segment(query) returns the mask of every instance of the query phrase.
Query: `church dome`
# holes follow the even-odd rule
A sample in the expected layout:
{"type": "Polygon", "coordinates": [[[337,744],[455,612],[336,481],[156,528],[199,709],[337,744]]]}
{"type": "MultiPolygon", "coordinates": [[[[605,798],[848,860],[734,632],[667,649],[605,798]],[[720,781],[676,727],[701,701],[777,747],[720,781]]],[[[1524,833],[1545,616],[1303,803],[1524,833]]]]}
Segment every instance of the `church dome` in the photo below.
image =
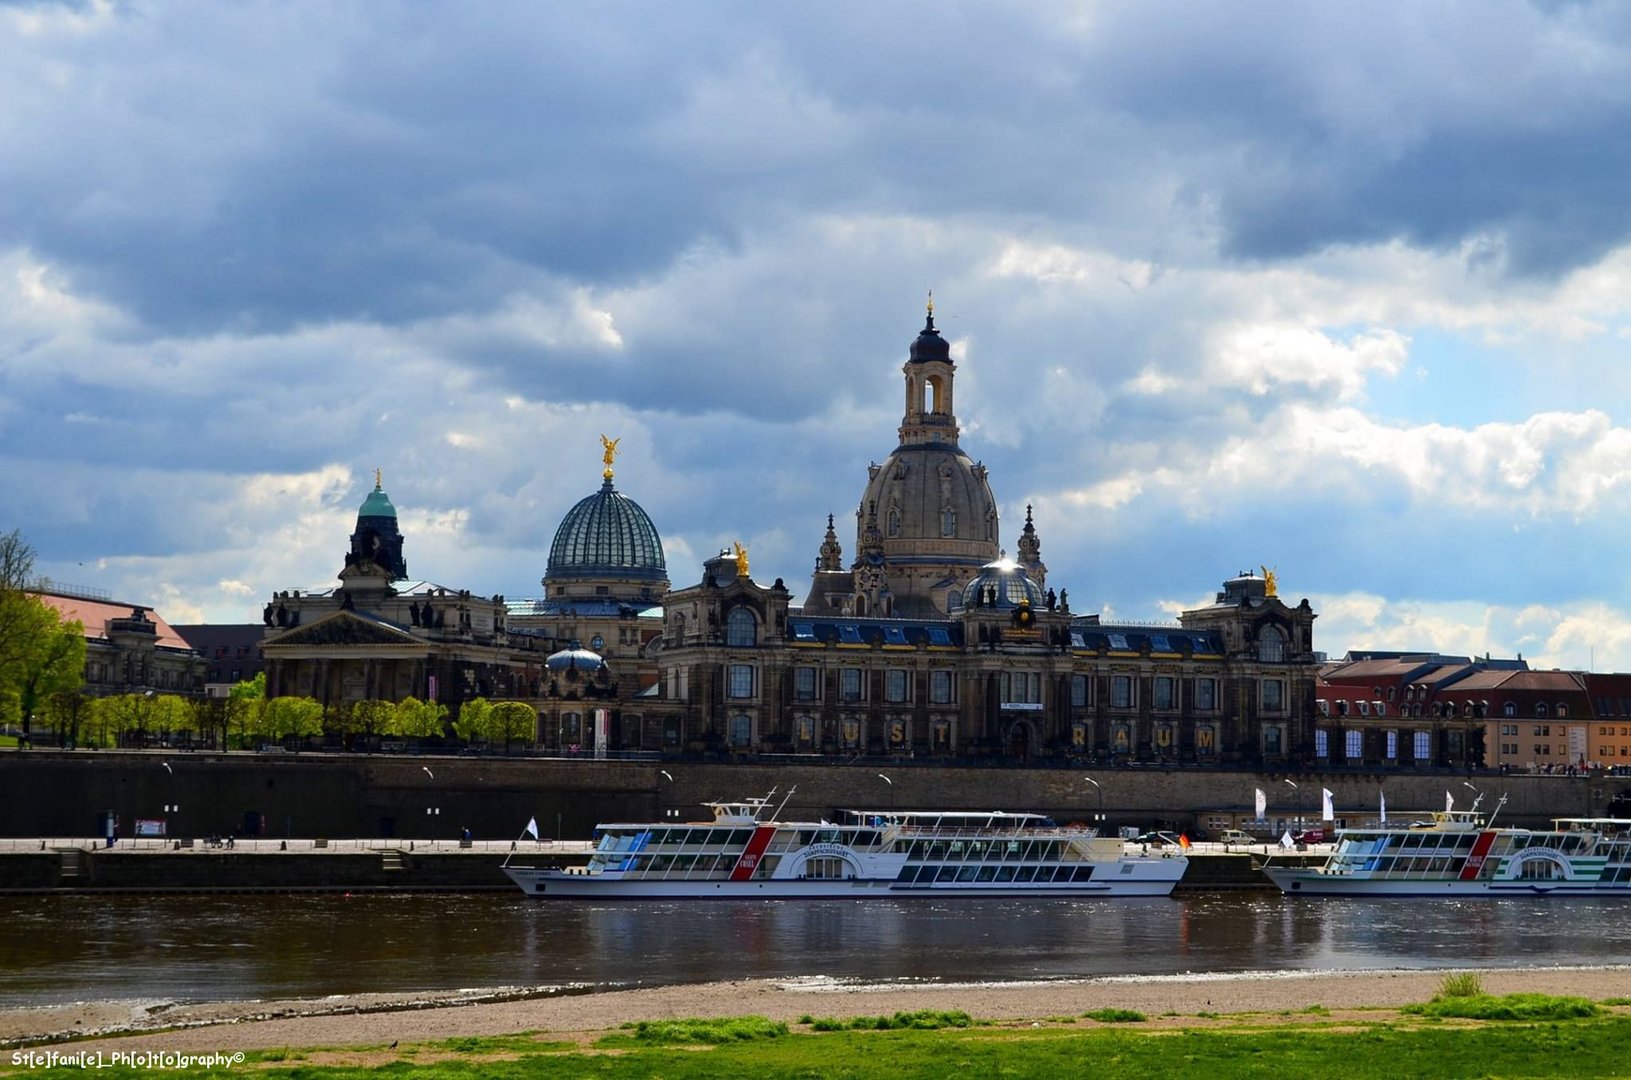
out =
{"type": "Polygon", "coordinates": [[[911,362],[950,361],[950,345],[934,327],[932,307],[926,319],[926,325],[912,345],[910,351],[911,362]]]}
{"type": "Polygon", "coordinates": [[[563,518],[552,543],[544,582],[568,579],[609,578],[667,583],[666,565],[660,538],[648,515],[636,502],[616,491],[608,478],[598,492],[578,502],[563,518]]]}
{"type": "Polygon", "coordinates": [[[1012,609],[1027,600],[1034,611],[1043,606],[1043,595],[1040,587],[1028,577],[1022,567],[1011,559],[1004,557],[985,566],[964,588],[963,601],[965,608],[984,606],[999,609],[1012,609]]]}

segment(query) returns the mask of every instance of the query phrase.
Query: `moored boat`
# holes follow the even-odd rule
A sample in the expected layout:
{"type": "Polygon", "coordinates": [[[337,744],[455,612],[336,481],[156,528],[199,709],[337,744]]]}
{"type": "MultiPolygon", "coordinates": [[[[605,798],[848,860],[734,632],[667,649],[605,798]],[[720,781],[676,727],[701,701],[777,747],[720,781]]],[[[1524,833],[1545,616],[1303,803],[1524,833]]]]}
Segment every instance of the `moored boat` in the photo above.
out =
{"type": "Polygon", "coordinates": [[[597,826],[597,844],[587,866],[563,869],[505,865],[505,872],[530,896],[541,898],[806,898],[1055,896],[1059,897],[1162,896],[1169,894],[1188,866],[1183,855],[1131,855],[1121,839],[1099,837],[1091,827],[1058,824],[1043,815],[1004,812],[865,810],[844,811],[840,821],[781,821],[768,797],[703,804],[712,811],[711,821],[607,824],[597,826]]]}
{"type": "Polygon", "coordinates": [[[1552,830],[1495,826],[1478,814],[1476,802],[1472,810],[1435,812],[1430,819],[1405,826],[1346,829],[1338,832],[1334,848],[1322,866],[1312,867],[1266,865],[1264,871],[1285,894],[1363,896],[1592,895],[1631,895],[1631,820],[1612,818],[1555,818],[1552,830]]]}

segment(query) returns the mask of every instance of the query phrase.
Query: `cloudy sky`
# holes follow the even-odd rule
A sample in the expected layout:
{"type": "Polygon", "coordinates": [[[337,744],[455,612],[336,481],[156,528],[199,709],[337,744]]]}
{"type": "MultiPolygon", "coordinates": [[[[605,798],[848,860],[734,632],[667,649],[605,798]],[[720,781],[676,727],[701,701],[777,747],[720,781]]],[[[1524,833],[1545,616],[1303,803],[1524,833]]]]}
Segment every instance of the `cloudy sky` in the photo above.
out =
{"type": "Polygon", "coordinates": [[[676,586],[697,581],[702,558],[737,539],[749,545],[755,577],[804,589],[830,512],[849,554],[866,465],[892,449],[903,403],[900,369],[932,288],[939,325],[954,343],[964,449],[990,467],[1009,550],[1031,502],[1050,574],[1076,610],[1165,621],[1244,567],[1275,567],[1283,595],[1315,604],[1317,647],[1520,653],[1537,665],[1631,669],[1631,65],[1631,8],[1584,3],[959,5],[942,3],[429,5],[309,3],[13,3],[0,7],[0,530],[21,529],[49,577],[157,607],[171,622],[255,620],[272,590],[332,586],[376,466],[403,520],[411,576],[482,593],[535,596],[560,516],[599,485],[601,432],[622,438],[616,481],[657,523],[676,586]]]}

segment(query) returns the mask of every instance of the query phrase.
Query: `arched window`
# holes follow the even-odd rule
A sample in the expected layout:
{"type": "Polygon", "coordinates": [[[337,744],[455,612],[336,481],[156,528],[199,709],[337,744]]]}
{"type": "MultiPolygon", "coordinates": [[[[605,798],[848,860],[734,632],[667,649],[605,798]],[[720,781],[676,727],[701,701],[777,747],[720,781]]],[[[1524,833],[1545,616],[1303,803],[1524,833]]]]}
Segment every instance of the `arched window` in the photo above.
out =
{"type": "Polygon", "coordinates": [[[1503,704],[1503,715],[1507,717],[1516,717],[1516,706],[1514,702],[1508,701],[1503,704]]]}
{"type": "Polygon", "coordinates": [[[1535,706],[1535,715],[1538,717],[1546,717],[1548,714],[1548,708],[1545,702],[1537,702],[1535,706]]]}
{"type": "Polygon", "coordinates": [[[1285,636],[1278,627],[1267,625],[1259,631],[1257,646],[1257,659],[1261,662],[1283,662],[1285,658],[1285,636]]]}
{"type": "Polygon", "coordinates": [[[1556,717],[1560,718],[1566,718],[1568,715],[1568,707],[1565,703],[1560,703],[1556,706],[1555,713],[1556,717]]]}
{"type": "Polygon", "coordinates": [[[956,518],[955,511],[949,508],[942,510],[942,537],[951,537],[955,536],[956,528],[956,518]]]}
{"type": "Polygon", "coordinates": [[[891,508],[888,512],[887,519],[886,532],[889,537],[898,537],[900,534],[900,513],[898,509],[891,508]]]}
{"type": "Polygon", "coordinates": [[[756,642],[757,621],[752,612],[744,607],[736,607],[728,614],[726,626],[726,645],[731,646],[753,646],[756,642]]]}

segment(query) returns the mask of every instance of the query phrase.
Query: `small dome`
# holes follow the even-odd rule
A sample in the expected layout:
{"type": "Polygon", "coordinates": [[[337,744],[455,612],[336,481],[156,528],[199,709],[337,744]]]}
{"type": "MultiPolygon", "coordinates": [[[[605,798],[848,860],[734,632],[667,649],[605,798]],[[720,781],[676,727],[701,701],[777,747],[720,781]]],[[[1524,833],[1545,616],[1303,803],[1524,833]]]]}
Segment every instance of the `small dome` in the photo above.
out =
{"type": "Polygon", "coordinates": [[[1011,610],[1027,599],[1033,609],[1040,609],[1043,603],[1043,595],[1039,586],[1028,577],[1023,569],[1013,560],[1005,556],[981,568],[979,574],[969,581],[963,592],[964,608],[985,607],[1011,610]]]}
{"type": "Polygon", "coordinates": [[[544,579],[546,583],[561,579],[614,578],[667,582],[666,565],[660,538],[647,513],[635,502],[615,490],[608,478],[599,491],[577,503],[563,518],[553,540],[544,579]]]}
{"type": "Polygon", "coordinates": [[[388,496],[383,491],[378,480],[376,486],[369,494],[360,508],[358,514],[359,518],[368,517],[383,517],[396,518],[397,514],[395,509],[388,496]]]}
{"type": "Polygon", "coordinates": [[[910,361],[915,362],[940,361],[950,362],[950,352],[949,343],[943,339],[933,324],[932,309],[926,318],[926,325],[912,345],[910,351],[910,361]]]}
{"type": "Polygon", "coordinates": [[[554,673],[575,671],[588,675],[593,675],[605,666],[604,660],[596,653],[582,647],[581,642],[573,641],[570,647],[551,654],[545,661],[547,670],[554,673]]]}

